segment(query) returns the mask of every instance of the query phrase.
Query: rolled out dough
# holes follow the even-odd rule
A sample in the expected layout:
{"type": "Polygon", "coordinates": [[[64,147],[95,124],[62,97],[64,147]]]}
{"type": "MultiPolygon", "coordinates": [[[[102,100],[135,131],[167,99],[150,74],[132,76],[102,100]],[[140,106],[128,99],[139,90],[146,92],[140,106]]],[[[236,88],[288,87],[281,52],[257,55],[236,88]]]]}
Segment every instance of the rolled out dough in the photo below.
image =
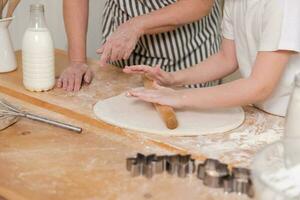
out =
{"type": "Polygon", "coordinates": [[[167,128],[154,107],[151,103],[144,102],[133,98],[126,97],[124,93],[120,95],[100,101],[94,106],[94,114],[101,120],[112,125],[131,130],[168,136],[193,136],[227,132],[238,127],[243,123],[245,116],[243,109],[239,107],[235,108],[205,111],[176,111],[176,113],[179,124],[178,128],[174,130],[170,130],[167,128]]]}

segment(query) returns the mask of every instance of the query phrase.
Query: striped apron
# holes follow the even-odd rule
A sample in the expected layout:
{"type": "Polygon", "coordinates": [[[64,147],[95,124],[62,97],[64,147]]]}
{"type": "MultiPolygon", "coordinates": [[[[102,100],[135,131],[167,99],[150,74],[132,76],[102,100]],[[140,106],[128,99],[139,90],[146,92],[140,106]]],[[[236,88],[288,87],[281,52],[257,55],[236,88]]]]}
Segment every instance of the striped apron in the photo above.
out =
{"type": "MultiPolygon", "coordinates": [[[[113,62],[111,64],[121,67],[140,64],[152,66],[159,65],[164,70],[168,72],[173,72],[179,70],[185,69],[199,63],[214,54],[218,52],[221,41],[221,34],[220,27],[222,15],[221,0],[215,0],[215,3],[211,13],[202,19],[193,23],[182,26],[173,31],[152,35],[145,35],[141,37],[137,44],[135,49],[129,59],[113,62]]],[[[102,29],[103,39],[102,43],[104,43],[111,33],[112,33],[116,30],[118,26],[132,18],[141,15],[160,9],[176,2],[176,0],[107,0],[103,15],[102,29]]],[[[211,82],[190,86],[188,87],[205,87],[219,84],[219,80],[211,82]]]]}

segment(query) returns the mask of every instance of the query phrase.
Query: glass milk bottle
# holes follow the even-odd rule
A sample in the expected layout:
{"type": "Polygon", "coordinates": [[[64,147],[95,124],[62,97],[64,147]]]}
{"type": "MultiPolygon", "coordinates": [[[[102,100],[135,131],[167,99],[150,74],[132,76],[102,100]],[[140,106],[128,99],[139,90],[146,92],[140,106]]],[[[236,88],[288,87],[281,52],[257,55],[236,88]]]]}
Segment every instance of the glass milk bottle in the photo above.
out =
{"type": "Polygon", "coordinates": [[[23,72],[23,83],[26,89],[28,90],[37,92],[50,90],[54,87],[55,81],[55,65],[54,50],[52,38],[49,30],[46,25],[44,13],[44,5],[40,4],[34,4],[30,6],[30,22],[28,27],[24,35],[23,40],[22,50],[23,72]]]}

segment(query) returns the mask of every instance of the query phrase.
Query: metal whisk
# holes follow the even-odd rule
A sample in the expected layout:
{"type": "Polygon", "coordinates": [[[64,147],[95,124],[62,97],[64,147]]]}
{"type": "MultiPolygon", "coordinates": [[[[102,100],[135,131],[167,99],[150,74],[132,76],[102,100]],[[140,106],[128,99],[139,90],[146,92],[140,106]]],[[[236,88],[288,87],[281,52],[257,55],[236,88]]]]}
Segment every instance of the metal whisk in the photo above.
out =
{"type": "Polygon", "coordinates": [[[49,119],[36,115],[23,111],[22,111],[15,107],[10,104],[4,100],[2,99],[0,99],[0,117],[7,116],[14,116],[21,117],[49,124],[57,127],[62,128],[73,131],[79,133],[83,132],[82,131],[82,128],[78,127],[68,124],[56,121],[49,119]]]}

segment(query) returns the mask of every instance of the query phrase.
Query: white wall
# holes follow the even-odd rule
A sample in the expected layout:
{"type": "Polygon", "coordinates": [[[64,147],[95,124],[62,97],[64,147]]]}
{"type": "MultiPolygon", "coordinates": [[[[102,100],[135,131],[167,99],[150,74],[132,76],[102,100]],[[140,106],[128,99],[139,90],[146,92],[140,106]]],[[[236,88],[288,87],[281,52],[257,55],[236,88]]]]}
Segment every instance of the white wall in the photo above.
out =
{"type": "MultiPolygon", "coordinates": [[[[22,38],[29,21],[29,5],[33,3],[44,3],[46,10],[46,19],[50,30],[51,30],[55,45],[56,48],[65,49],[67,48],[67,44],[64,27],[62,12],[62,0],[22,0],[20,4],[16,10],[14,14],[15,18],[14,22],[10,25],[10,30],[15,49],[20,49],[22,45],[22,38]]],[[[90,0],[90,14],[89,21],[88,40],[87,44],[88,48],[87,51],[89,57],[97,58],[97,53],[96,55],[95,50],[99,47],[101,39],[101,30],[102,12],[105,4],[105,0],[90,0]]]]}

